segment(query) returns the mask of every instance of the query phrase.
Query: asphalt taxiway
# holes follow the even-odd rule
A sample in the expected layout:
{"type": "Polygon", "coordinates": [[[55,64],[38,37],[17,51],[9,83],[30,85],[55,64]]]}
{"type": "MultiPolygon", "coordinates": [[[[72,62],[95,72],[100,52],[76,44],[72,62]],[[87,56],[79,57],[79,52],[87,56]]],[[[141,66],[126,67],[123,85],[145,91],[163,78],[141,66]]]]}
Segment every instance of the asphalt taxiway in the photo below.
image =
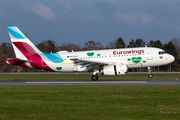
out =
{"type": "Polygon", "coordinates": [[[176,85],[180,86],[180,80],[143,80],[135,81],[136,80],[129,81],[131,80],[123,81],[76,81],[78,80],[74,81],[54,81],[48,80],[44,81],[25,81],[19,80],[21,81],[0,81],[0,86],[138,86],[136,85],[143,86],[150,86],[167,85],[176,85]]]}

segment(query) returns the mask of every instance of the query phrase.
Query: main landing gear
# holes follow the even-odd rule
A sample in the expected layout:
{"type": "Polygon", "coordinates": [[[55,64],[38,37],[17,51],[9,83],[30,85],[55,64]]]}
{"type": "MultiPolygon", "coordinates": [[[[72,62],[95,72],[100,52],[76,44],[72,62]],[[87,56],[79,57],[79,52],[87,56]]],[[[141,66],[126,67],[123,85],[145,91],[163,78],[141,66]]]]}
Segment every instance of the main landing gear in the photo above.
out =
{"type": "Polygon", "coordinates": [[[93,75],[91,77],[92,82],[93,81],[97,81],[98,80],[98,76],[97,73],[99,73],[99,69],[94,69],[93,75]]]}
{"type": "Polygon", "coordinates": [[[154,76],[151,74],[151,67],[148,67],[149,74],[148,77],[151,78],[154,76]]]}
{"type": "Polygon", "coordinates": [[[92,75],[91,79],[93,80],[91,81],[97,81],[98,79],[98,75],[96,74],[97,75],[92,75]]]}

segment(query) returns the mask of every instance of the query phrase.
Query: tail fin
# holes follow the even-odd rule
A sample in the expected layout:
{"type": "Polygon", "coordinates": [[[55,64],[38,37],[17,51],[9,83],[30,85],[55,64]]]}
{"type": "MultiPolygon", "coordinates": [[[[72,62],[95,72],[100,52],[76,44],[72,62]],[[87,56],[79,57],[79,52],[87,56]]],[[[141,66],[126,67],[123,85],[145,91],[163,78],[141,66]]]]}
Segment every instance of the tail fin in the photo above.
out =
{"type": "Polygon", "coordinates": [[[16,57],[17,58],[26,59],[25,55],[26,56],[35,54],[40,53],[39,49],[21,32],[16,26],[14,26],[12,27],[7,27],[9,34],[13,47],[16,57]]]}

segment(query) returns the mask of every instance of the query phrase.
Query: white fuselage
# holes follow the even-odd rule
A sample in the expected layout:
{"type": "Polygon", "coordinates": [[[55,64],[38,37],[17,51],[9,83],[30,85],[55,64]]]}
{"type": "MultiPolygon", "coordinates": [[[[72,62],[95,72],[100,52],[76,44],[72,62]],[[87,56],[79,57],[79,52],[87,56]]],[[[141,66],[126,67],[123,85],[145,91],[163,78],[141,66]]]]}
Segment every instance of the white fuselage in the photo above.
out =
{"type": "Polygon", "coordinates": [[[73,63],[75,62],[71,59],[76,59],[92,61],[107,62],[111,63],[109,64],[119,63],[123,63],[127,64],[128,68],[138,68],[142,67],[159,66],[168,64],[174,61],[174,57],[173,56],[169,54],[164,52],[164,50],[158,48],[148,47],[141,47],[137,48],[129,48],[119,49],[99,50],[88,51],[74,52],[59,52],[58,54],[62,57],[63,61],[64,62],[58,63],[54,63],[51,61],[58,61],[58,59],[46,60],[44,60],[47,64],[49,66],[55,71],[86,71],[87,69],[83,66],[73,63]],[[62,68],[58,70],[57,67],[61,67],[62,68]]]}

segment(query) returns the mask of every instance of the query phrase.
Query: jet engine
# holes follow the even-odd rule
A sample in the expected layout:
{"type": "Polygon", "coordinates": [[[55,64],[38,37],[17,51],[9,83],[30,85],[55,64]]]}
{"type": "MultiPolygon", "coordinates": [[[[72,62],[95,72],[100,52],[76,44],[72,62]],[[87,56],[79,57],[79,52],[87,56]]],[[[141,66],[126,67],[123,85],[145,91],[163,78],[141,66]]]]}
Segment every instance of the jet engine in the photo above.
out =
{"type": "Polygon", "coordinates": [[[127,74],[127,72],[128,68],[126,64],[120,63],[122,64],[110,65],[104,66],[102,71],[102,75],[122,75],[127,74]]]}

